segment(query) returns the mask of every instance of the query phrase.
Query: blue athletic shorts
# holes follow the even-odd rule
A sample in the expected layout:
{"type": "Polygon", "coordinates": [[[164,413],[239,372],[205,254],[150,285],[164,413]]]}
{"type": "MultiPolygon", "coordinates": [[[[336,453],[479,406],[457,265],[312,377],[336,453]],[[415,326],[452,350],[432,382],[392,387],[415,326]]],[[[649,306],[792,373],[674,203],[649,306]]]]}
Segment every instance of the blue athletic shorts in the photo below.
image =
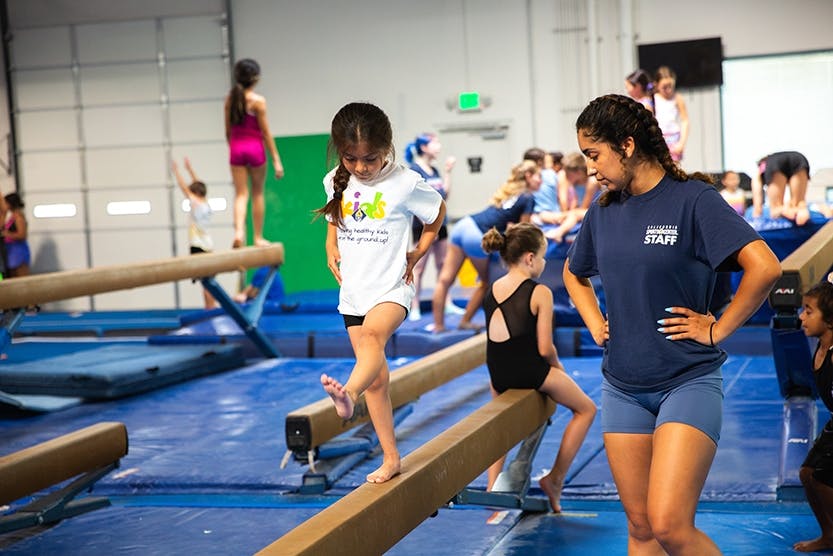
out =
{"type": "Polygon", "coordinates": [[[682,384],[665,390],[633,393],[617,388],[604,379],[602,385],[602,429],[604,433],[620,433],[653,434],[656,428],[667,422],[683,423],[696,428],[706,434],[717,444],[719,439],[722,422],[723,382],[721,370],[719,368],[709,374],[689,380],[682,384]]]}
{"type": "Polygon", "coordinates": [[[467,257],[484,259],[490,256],[482,250],[482,241],[483,233],[474,221],[469,215],[460,219],[453,227],[449,238],[451,243],[461,248],[467,257]]]}

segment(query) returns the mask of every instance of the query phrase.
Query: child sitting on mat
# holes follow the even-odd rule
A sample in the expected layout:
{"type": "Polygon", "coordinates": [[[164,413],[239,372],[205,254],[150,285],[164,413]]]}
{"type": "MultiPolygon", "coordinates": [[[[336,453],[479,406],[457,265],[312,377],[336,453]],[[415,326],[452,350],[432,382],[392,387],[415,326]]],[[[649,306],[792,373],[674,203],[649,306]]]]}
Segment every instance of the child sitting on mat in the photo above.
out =
{"type": "MultiPolygon", "coordinates": [[[[556,403],[566,407],[574,414],[564,431],[559,450],[551,471],[539,480],[539,485],[548,498],[554,512],[559,513],[561,489],[568,470],[594,419],[596,408],[594,403],[565,371],[558,357],[553,341],[553,295],[548,287],[535,281],[544,270],[547,241],[542,231],[532,224],[520,223],[508,229],[504,235],[493,228],[483,236],[482,247],[486,253],[498,252],[509,271],[492,284],[484,299],[483,305],[487,321],[487,363],[494,398],[509,388],[532,388],[544,393],[556,403]]],[[[488,490],[492,489],[503,466],[505,455],[488,469],[488,490]]]]}
{"type": "MultiPolygon", "coordinates": [[[[805,490],[807,500],[821,528],[821,535],[815,539],[794,543],[794,550],[802,552],[827,551],[833,549],[833,419],[830,419],[815,441],[800,469],[799,475],[805,490]]],[[[803,296],[803,310],[799,317],[806,336],[818,338],[818,343],[813,360],[813,373],[819,394],[826,407],[833,412],[833,316],[833,272],[828,279],[810,288],[803,296]]]]}

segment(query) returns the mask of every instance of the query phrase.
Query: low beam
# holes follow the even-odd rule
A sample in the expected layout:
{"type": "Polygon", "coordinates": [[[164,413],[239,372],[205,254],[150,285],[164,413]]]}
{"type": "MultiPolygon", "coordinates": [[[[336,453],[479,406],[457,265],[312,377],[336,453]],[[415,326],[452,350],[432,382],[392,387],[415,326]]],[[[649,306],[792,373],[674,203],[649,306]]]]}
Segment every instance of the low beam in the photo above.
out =
{"type": "MultiPolygon", "coordinates": [[[[422,358],[391,372],[389,391],[393,408],[398,408],[412,401],[421,395],[484,364],[485,360],[486,334],[479,334],[422,358]]],[[[288,414],[285,423],[286,446],[295,453],[304,454],[352,428],[370,420],[363,394],[356,404],[353,417],[349,420],[343,420],[336,414],[332,400],[328,397],[303,407],[288,414]]]]}
{"type": "Polygon", "coordinates": [[[96,470],[116,462],[128,452],[127,430],[124,424],[116,422],[102,422],[5,456],[0,457],[0,505],[6,504],[67,480],[80,474],[96,470]]]}
{"type": "Polygon", "coordinates": [[[46,273],[0,281],[0,310],[13,309],[79,297],[186,279],[197,279],[239,269],[263,266],[280,266],[284,260],[283,244],[277,243],[263,247],[249,247],[220,252],[178,257],[120,265],[46,273]]]}
{"type": "Polygon", "coordinates": [[[782,276],[775,285],[769,296],[770,305],[776,309],[791,309],[800,307],[803,293],[806,289],[824,278],[833,263],[833,221],[829,221],[811,237],[789,255],[781,262],[782,276]]]}
{"type": "Polygon", "coordinates": [[[535,390],[508,390],[437,437],[422,446],[403,459],[401,475],[383,484],[364,484],[314,516],[259,552],[260,555],[381,554],[385,552],[461,491],[502,455],[542,425],[554,412],[555,406],[551,400],[535,390]]]}

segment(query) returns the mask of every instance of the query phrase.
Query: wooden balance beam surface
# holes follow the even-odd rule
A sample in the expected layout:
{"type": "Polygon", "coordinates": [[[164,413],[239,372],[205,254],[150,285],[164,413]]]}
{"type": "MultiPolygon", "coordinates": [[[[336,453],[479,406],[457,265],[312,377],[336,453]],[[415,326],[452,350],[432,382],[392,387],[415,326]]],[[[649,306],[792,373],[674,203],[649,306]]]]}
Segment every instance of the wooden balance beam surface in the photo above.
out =
{"type": "Polygon", "coordinates": [[[802,287],[806,288],[821,280],[825,276],[833,261],[833,221],[829,221],[811,237],[782,261],[782,269],[784,273],[796,273],[800,275],[802,287]]]}
{"type": "Polygon", "coordinates": [[[787,307],[800,307],[803,292],[811,286],[823,279],[833,263],[833,221],[829,221],[811,237],[801,245],[781,262],[782,276],[775,285],[769,297],[770,303],[774,308],[787,307]]]}
{"type": "Polygon", "coordinates": [[[554,412],[555,406],[551,400],[535,390],[508,390],[437,437],[415,450],[402,461],[403,474],[383,484],[366,483],[297,527],[258,553],[262,555],[381,554],[390,548],[468,485],[499,457],[542,425],[554,412]]]}
{"type": "MultiPolygon", "coordinates": [[[[391,372],[390,383],[390,394],[393,408],[401,407],[425,393],[485,363],[486,334],[479,334],[417,360],[391,372]]],[[[331,398],[327,397],[290,413],[286,416],[285,427],[287,448],[297,453],[305,453],[356,426],[370,420],[363,394],[357,402],[353,417],[346,422],[336,414],[331,398]]]]}
{"type": "Polygon", "coordinates": [[[117,461],[128,452],[127,430],[124,424],[116,422],[102,422],[5,456],[0,457],[0,505],[9,503],[84,473],[104,467],[117,461]]]}
{"type": "Polygon", "coordinates": [[[283,263],[284,257],[283,244],[278,243],[263,247],[249,247],[220,252],[186,256],[127,264],[47,273],[0,281],[0,309],[11,309],[85,296],[186,279],[196,279],[212,276],[218,273],[261,266],[277,266],[283,263]]]}

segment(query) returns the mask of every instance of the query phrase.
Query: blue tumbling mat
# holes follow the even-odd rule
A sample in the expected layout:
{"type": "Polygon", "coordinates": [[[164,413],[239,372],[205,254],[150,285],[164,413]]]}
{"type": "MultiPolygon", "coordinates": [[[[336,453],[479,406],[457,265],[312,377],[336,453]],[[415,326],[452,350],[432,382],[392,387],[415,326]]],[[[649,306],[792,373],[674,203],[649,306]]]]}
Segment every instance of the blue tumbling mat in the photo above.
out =
{"type": "Polygon", "coordinates": [[[196,377],[243,366],[245,362],[240,346],[152,346],[144,344],[116,344],[39,359],[19,362],[7,361],[0,364],[0,391],[10,394],[75,397],[100,399],[121,397],[151,390],[196,377]]]}

